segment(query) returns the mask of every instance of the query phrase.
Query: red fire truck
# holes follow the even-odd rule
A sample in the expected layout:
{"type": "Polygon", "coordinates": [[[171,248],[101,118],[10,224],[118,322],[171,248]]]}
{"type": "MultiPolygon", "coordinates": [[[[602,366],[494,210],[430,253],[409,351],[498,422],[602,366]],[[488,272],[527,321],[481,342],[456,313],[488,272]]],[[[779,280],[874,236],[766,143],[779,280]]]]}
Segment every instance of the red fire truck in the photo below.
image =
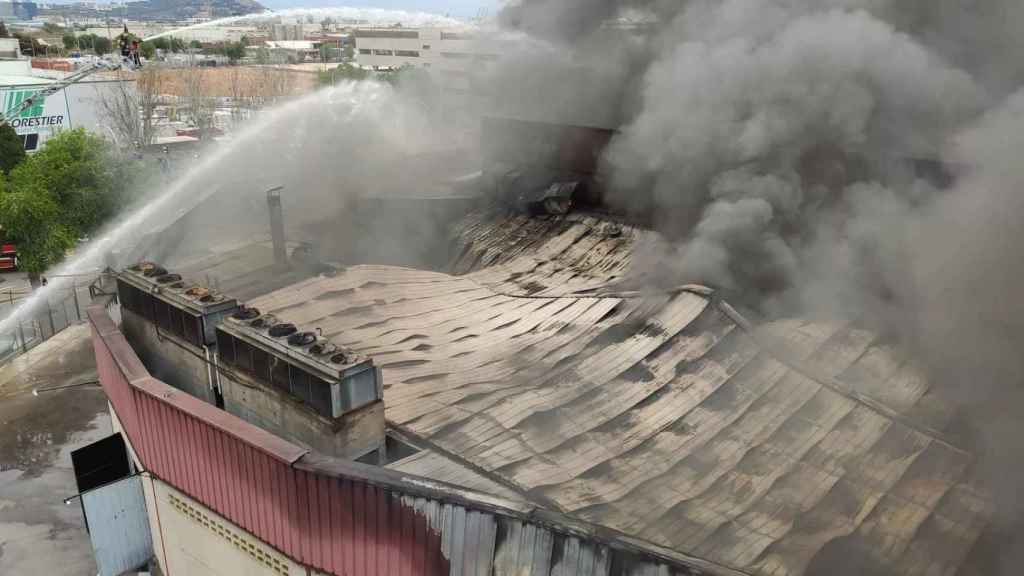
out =
{"type": "Polygon", "coordinates": [[[13,271],[17,269],[18,263],[18,258],[16,245],[4,239],[0,238],[0,272],[13,271]]]}

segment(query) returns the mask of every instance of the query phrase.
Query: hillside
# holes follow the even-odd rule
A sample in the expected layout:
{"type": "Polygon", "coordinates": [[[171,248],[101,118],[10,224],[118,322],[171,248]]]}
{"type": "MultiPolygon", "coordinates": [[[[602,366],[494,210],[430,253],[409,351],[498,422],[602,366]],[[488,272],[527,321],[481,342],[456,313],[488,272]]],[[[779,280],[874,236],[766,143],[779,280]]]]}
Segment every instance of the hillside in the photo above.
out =
{"type": "MultiPolygon", "coordinates": [[[[141,21],[181,21],[193,18],[218,18],[262,12],[266,9],[256,0],[144,0],[126,3],[123,14],[119,6],[117,12],[117,20],[126,17],[130,20],[141,21]]],[[[87,17],[104,18],[112,15],[107,11],[93,9],[83,4],[65,5],[52,4],[41,11],[43,15],[67,17],[87,17]]]]}

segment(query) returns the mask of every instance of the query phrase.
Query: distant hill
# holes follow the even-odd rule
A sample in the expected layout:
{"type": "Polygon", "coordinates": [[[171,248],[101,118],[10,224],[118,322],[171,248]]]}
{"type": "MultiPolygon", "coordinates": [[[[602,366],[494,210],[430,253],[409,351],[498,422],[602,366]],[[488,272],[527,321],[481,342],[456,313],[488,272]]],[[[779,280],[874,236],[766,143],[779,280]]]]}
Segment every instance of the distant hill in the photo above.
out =
{"type": "Polygon", "coordinates": [[[128,19],[133,20],[175,20],[180,21],[190,18],[201,17],[218,18],[242,15],[265,11],[264,7],[254,0],[145,0],[127,4],[128,19]]]}
{"type": "Polygon", "coordinates": [[[113,15],[107,11],[96,10],[83,4],[73,4],[69,5],[51,4],[41,10],[43,15],[68,16],[105,18],[110,17],[140,21],[181,21],[193,18],[220,18],[261,12],[266,9],[256,0],[144,0],[126,3],[123,10],[119,5],[113,15]]]}

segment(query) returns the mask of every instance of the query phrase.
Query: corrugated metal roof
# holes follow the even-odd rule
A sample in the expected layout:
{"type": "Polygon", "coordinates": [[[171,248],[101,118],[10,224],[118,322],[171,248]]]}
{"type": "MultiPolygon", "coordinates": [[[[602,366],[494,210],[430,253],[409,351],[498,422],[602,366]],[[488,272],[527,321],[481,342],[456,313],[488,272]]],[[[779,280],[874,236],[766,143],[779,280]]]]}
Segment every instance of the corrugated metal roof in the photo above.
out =
{"type": "Polygon", "coordinates": [[[751,330],[732,310],[698,287],[643,296],[609,288],[629,273],[634,247],[651,239],[642,231],[585,217],[543,218],[514,217],[502,220],[470,219],[462,231],[462,250],[452,269],[463,276],[380,266],[354,266],[332,278],[314,278],[256,299],[252,305],[299,325],[321,328],[332,340],[370,356],[384,369],[387,419],[501,481],[570,515],[633,535],[642,540],[753,574],[802,574],[838,545],[850,546],[896,572],[952,571],[963,561],[986,522],[992,505],[965,476],[972,457],[940,434],[952,415],[937,402],[925,379],[872,334],[855,327],[789,320],[751,330]]]}
{"type": "Polygon", "coordinates": [[[479,491],[496,495],[513,500],[522,500],[522,495],[518,492],[473,469],[430,449],[426,449],[390,464],[387,467],[393,470],[429,478],[479,491]]]}
{"type": "Polygon", "coordinates": [[[457,575],[564,576],[606,574],[608,566],[619,566],[615,574],[713,575],[736,576],[732,572],[668,550],[638,544],[613,533],[599,534],[598,528],[533,506],[402,473],[310,453],[150,377],[103,308],[89,309],[99,378],[145,470],[177,488],[301,564],[336,575],[425,576],[457,575]]]}

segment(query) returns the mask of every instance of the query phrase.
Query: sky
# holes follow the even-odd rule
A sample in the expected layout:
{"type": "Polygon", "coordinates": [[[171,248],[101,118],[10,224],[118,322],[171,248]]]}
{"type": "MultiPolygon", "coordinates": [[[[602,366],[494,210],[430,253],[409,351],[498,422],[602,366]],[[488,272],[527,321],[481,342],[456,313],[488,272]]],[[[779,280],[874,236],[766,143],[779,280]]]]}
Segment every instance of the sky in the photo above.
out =
{"type": "Polygon", "coordinates": [[[271,9],[294,8],[315,8],[343,6],[362,7],[429,12],[456,17],[467,18],[475,16],[481,8],[487,8],[492,15],[500,4],[499,0],[258,0],[262,4],[271,9]]]}

